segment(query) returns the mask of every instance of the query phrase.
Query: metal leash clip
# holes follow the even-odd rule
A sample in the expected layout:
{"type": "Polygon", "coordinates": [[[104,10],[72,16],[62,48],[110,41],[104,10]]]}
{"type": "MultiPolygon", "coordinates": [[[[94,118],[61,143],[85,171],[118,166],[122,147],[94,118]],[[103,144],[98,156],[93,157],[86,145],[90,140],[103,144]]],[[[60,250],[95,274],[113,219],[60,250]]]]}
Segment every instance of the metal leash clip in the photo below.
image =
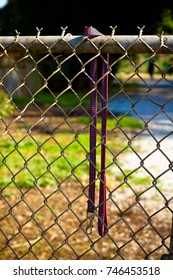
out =
{"type": "Polygon", "coordinates": [[[173,260],[173,215],[172,217],[172,224],[171,229],[170,240],[170,244],[169,253],[168,254],[164,254],[161,256],[161,260],[173,260]]]}
{"type": "Polygon", "coordinates": [[[173,255],[168,254],[164,254],[161,256],[161,260],[173,260],[173,255]]]}

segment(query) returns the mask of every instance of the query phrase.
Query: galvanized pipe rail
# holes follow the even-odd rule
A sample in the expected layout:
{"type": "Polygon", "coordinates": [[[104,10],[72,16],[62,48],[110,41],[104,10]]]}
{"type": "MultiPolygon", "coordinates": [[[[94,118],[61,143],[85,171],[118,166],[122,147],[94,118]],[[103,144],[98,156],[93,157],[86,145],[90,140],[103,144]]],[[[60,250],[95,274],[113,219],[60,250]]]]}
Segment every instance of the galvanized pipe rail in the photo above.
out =
{"type": "Polygon", "coordinates": [[[102,53],[119,54],[123,54],[127,52],[133,54],[137,54],[152,53],[156,52],[160,54],[173,54],[173,36],[171,35],[166,36],[148,35],[126,35],[116,36],[106,35],[90,38],[81,35],[73,36],[70,34],[68,34],[64,36],[0,36],[0,53],[4,52],[4,48],[5,49],[10,52],[25,52],[26,50],[32,52],[39,52],[45,53],[49,51],[52,53],[67,54],[75,52],[79,54],[86,53],[98,53],[98,49],[102,53]]]}

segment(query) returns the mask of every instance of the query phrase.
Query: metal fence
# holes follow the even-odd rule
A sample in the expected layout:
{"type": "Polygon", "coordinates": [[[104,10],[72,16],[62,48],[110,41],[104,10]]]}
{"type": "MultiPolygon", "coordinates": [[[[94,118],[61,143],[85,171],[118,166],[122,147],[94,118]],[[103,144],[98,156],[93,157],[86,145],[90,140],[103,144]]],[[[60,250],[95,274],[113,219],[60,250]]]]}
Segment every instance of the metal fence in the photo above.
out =
{"type": "Polygon", "coordinates": [[[160,35],[144,36],[143,28],[139,28],[139,34],[135,36],[119,36],[115,34],[116,28],[112,28],[109,35],[90,36],[86,35],[74,36],[66,32],[64,27],[60,36],[41,36],[41,30],[37,30],[37,36],[21,36],[17,31],[14,37],[0,37],[0,172],[0,259],[105,259],[115,260],[124,259],[160,259],[165,254],[165,258],[172,258],[173,250],[172,240],[173,182],[173,128],[173,83],[171,57],[173,53],[173,36],[160,35]],[[108,83],[108,100],[102,94],[102,89],[105,78],[108,83]],[[107,228],[104,235],[99,234],[97,225],[99,221],[107,228]],[[107,223],[98,212],[104,204],[107,223]],[[94,213],[87,213],[88,203],[93,203],[94,213]],[[98,63],[97,68],[90,68],[93,61],[98,63]],[[105,73],[101,71],[103,61],[106,66],[105,73]],[[95,203],[90,196],[95,190],[95,203]],[[105,196],[100,193],[100,182],[105,196]],[[109,54],[109,61],[105,59],[105,54],[109,54]],[[152,73],[149,69],[149,64],[153,66],[152,73]],[[93,78],[93,71],[97,74],[93,78]]]}

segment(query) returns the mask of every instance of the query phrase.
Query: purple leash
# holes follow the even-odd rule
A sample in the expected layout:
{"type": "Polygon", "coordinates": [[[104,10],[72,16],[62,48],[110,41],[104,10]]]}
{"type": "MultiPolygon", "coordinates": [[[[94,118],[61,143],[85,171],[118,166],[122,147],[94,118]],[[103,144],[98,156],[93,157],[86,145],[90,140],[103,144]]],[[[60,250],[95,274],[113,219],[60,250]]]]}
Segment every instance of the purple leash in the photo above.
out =
{"type": "MultiPolygon", "coordinates": [[[[106,142],[107,120],[107,113],[108,91],[108,75],[106,75],[108,68],[109,53],[103,56],[101,77],[103,77],[101,81],[101,98],[102,96],[101,105],[102,126],[101,131],[102,140],[101,147],[101,163],[100,182],[99,197],[98,220],[98,231],[100,236],[105,236],[107,232],[107,220],[106,197],[106,174],[105,170],[106,160],[106,142]]],[[[96,129],[97,121],[97,85],[96,87],[97,79],[97,58],[94,58],[90,63],[90,78],[91,76],[90,86],[91,90],[90,95],[90,115],[91,119],[90,130],[90,156],[89,179],[89,183],[88,206],[87,211],[89,215],[88,216],[90,219],[90,224],[88,228],[90,234],[92,230],[92,219],[94,218],[95,206],[95,193],[96,171],[96,147],[97,127],[96,129]],[[91,212],[94,215],[90,215],[91,212]]],[[[92,27],[85,27],[84,35],[88,36],[91,38],[97,36],[104,35],[92,27]]]]}
{"type": "Polygon", "coordinates": [[[101,179],[100,183],[99,200],[99,212],[98,219],[99,217],[98,224],[98,231],[101,236],[104,236],[107,232],[107,218],[106,197],[106,170],[105,172],[106,164],[106,143],[107,123],[107,112],[108,92],[108,75],[105,75],[108,69],[108,66],[109,54],[106,54],[106,61],[102,61],[102,76],[103,78],[101,82],[102,106],[102,124],[101,133],[102,137],[101,154],[101,179]]]}

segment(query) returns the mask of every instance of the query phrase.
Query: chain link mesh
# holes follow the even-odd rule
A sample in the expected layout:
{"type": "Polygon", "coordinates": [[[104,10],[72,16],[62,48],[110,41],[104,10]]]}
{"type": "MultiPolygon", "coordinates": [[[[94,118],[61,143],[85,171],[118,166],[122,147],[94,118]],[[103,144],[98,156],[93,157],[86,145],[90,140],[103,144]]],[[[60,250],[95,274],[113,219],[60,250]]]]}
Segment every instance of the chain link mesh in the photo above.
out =
{"type": "MultiPolygon", "coordinates": [[[[35,39],[29,37],[23,38],[17,34],[9,44],[5,37],[0,45],[0,166],[1,173],[0,182],[0,259],[99,259],[160,259],[163,254],[172,254],[171,238],[172,234],[173,188],[173,143],[172,139],[173,111],[173,82],[171,74],[172,65],[170,65],[172,49],[166,46],[161,35],[160,45],[152,48],[143,38],[141,29],[138,37],[143,48],[131,53],[136,41],[127,42],[123,45],[117,40],[113,33],[106,37],[116,43],[120,52],[115,53],[107,43],[107,38],[101,46],[94,43],[100,37],[91,39],[83,36],[72,44],[67,39],[63,28],[62,35],[47,45],[39,30],[35,39]],[[110,49],[109,76],[109,99],[107,104],[108,114],[107,127],[106,157],[108,233],[105,237],[99,237],[97,230],[97,210],[93,222],[93,230],[90,235],[86,230],[89,221],[86,212],[88,198],[90,149],[89,148],[89,129],[92,121],[89,109],[90,85],[91,79],[89,68],[90,62],[96,58],[101,62],[104,58],[101,51],[106,47],[110,49]],[[150,60],[154,66],[154,78],[150,79],[147,68],[150,60]],[[79,51],[83,42],[89,46],[89,52],[79,51]],[[64,43],[67,50],[63,49],[64,43]]],[[[97,174],[96,179],[96,199],[98,208],[98,190],[100,179],[100,153],[102,141],[100,116],[103,109],[100,105],[102,98],[100,91],[101,76],[99,68],[99,77],[96,83],[98,97],[96,163],[97,174]]]]}

